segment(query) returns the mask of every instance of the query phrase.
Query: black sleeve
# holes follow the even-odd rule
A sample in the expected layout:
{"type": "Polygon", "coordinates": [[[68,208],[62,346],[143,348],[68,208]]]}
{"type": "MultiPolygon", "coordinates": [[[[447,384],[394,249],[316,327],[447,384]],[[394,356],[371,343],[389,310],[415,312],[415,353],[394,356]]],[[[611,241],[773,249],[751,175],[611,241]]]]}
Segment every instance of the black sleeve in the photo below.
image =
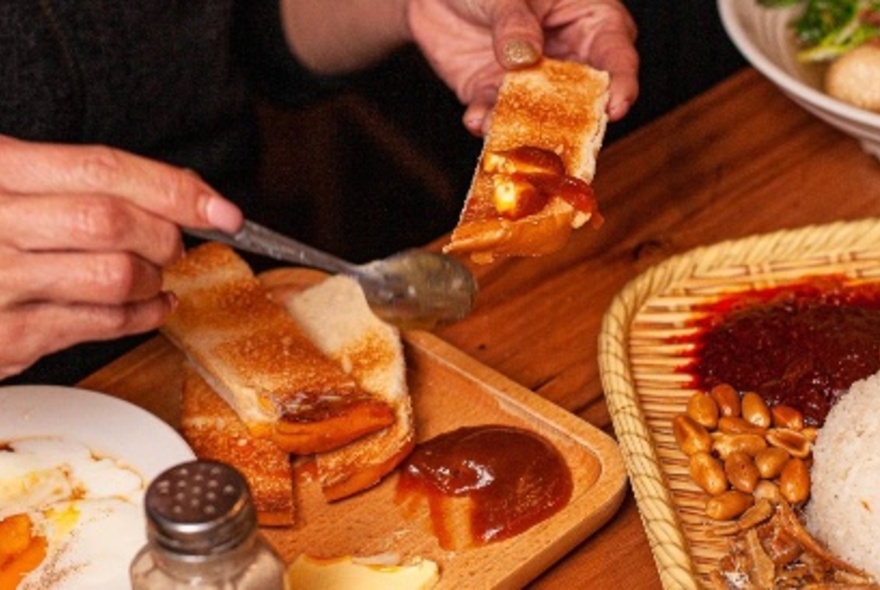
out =
{"type": "Polygon", "coordinates": [[[290,51],[283,32],[280,13],[280,0],[241,0],[236,3],[236,13],[233,39],[234,49],[252,86],[267,99],[282,106],[298,106],[337,91],[350,83],[355,78],[348,76],[331,77],[315,75],[297,61],[290,51]]]}

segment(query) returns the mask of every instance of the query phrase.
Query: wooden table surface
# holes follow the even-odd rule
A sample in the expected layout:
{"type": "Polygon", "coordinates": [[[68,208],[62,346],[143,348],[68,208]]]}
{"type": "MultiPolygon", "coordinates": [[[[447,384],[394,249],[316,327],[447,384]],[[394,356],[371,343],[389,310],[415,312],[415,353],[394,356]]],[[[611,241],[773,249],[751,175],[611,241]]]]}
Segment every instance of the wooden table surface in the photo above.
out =
{"type": "MultiPolygon", "coordinates": [[[[803,111],[752,69],[746,69],[675,111],[601,151],[594,186],[606,222],[597,233],[587,228],[578,232],[564,252],[539,259],[511,260],[476,270],[481,290],[475,313],[465,321],[437,332],[443,339],[518,382],[612,434],[598,371],[597,342],[603,314],[617,293],[637,275],[671,255],[722,240],[800,226],[880,216],[880,162],[862,152],[857,142],[803,111]]],[[[659,588],[660,583],[632,493],[614,518],[576,550],[535,582],[534,588],[659,588]]]]}
{"type": "MultiPolygon", "coordinates": [[[[613,435],[598,371],[597,341],[604,312],[616,294],[633,278],[671,255],[722,240],[787,228],[880,215],[880,162],[862,152],[858,143],[801,110],[752,69],[746,69],[680,108],[601,151],[594,185],[606,223],[597,231],[588,228],[578,231],[565,251],[541,258],[507,260],[475,269],[481,289],[475,313],[460,323],[438,330],[437,335],[478,360],[613,435]]],[[[660,588],[660,583],[634,498],[630,492],[615,517],[533,583],[533,588],[660,588]]],[[[101,371],[82,383],[87,386],[101,383],[101,371]]]]}

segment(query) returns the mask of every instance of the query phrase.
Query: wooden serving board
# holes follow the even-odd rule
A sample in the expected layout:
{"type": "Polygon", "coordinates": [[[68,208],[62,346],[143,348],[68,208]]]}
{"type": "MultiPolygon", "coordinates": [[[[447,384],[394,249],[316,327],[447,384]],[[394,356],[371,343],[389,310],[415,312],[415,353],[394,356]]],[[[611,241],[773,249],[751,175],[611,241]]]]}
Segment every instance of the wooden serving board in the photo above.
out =
{"type": "MultiPolygon", "coordinates": [[[[390,553],[405,561],[416,556],[431,559],[439,564],[441,576],[438,588],[520,588],[594,532],[616,512],[624,496],[627,476],[616,443],[605,433],[478,362],[428,332],[414,331],[403,334],[407,364],[408,383],[414,407],[418,441],[463,426],[485,424],[508,424],[536,431],[552,442],[564,456],[572,472],[574,488],[570,502],[556,515],[511,539],[479,547],[453,551],[443,551],[431,531],[429,515],[407,514],[395,501],[396,474],[391,474],[379,485],[359,495],[331,504],[324,501],[308,467],[297,470],[297,524],[291,529],[263,529],[265,535],[288,563],[301,552],[320,557],[390,553]]],[[[139,405],[178,428],[179,422],[180,368],[183,357],[166,339],[158,336],[79,383],[84,388],[109,393],[139,405]]],[[[321,275],[300,269],[277,269],[260,277],[278,298],[313,281],[321,275]]]]}

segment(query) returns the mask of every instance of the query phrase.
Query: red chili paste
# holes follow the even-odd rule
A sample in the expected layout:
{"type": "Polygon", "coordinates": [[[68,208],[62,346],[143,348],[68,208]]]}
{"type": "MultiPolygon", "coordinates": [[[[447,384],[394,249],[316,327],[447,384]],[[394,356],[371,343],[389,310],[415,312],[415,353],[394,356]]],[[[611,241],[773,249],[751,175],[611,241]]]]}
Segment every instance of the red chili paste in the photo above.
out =
{"type": "Polygon", "coordinates": [[[703,327],[694,338],[687,338],[696,343],[695,360],[685,369],[695,375],[695,386],[707,389],[719,383],[728,383],[739,391],[757,391],[769,405],[786,404],[801,410],[808,425],[821,425],[834,401],[855,381],[869,376],[880,370],[880,283],[846,286],[839,279],[740,293],[700,308],[709,315],[697,322],[703,327]]]}

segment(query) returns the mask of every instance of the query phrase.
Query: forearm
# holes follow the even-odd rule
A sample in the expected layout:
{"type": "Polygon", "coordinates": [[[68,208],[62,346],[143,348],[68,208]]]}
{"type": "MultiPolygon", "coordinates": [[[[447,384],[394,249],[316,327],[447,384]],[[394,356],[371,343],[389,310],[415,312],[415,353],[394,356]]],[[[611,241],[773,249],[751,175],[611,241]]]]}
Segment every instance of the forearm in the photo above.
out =
{"type": "Polygon", "coordinates": [[[281,12],[283,27],[289,46],[300,62],[315,72],[323,74],[336,74],[349,72],[374,64],[395,50],[411,40],[406,18],[407,0],[281,0],[281,12]]]}

